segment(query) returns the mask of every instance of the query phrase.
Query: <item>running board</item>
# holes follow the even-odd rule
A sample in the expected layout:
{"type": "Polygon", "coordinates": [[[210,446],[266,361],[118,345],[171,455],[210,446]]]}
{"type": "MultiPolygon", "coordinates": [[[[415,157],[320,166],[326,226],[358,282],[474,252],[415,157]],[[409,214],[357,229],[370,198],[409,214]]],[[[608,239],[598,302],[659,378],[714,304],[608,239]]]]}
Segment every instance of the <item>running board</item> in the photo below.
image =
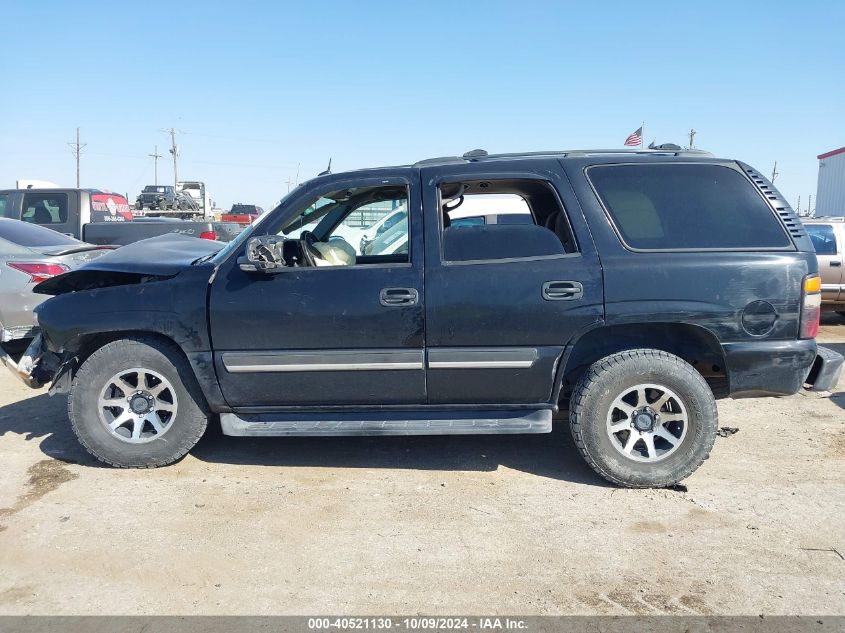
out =
{"type": "Polygon", "coordinates": [[[223,434],[230,436],[328,436],[425,435],[550,433],[552,429],[552,410],[542,410],[436,411],[372,411],[342,414],[338,413],[288,414],[244,414],[224,413],[220,415],[223,434]]]}

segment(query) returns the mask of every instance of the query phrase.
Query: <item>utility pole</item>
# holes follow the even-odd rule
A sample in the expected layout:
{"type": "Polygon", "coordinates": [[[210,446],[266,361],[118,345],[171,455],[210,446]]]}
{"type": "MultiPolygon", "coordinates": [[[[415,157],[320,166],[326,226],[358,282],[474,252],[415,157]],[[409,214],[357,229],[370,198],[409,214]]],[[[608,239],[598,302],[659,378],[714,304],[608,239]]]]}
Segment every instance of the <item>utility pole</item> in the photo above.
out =
{"type": "Polygon", "coordinates": [[[157,162],[159,158],[164,157],[157,153],[157,144],[154,149],[154,153],[147,156],[154,158],[154,184],[156,185],[158,184],[157,175],[157,162]]]}
{"type": "Polygon", "coordinates": [[[289,193],[291,189],[292,181],[289,176],[288,179],[285,181],[287,185],[287,192],[289,193]]]}
{"type": "Polygon", "coordinates": [[[88,144],[86,143],[80,143],[80,128],[76,127],[76,141],[68,143],[76,160],[76,188],[80,188],[80,158],[82,149],[88,144]]]}
{"type": "Polygon", "coordinates": [[[691,128],[689,132],[689,149],[693,149],[694,147],[694,138],[697,132],[693,129],[691,128]]]}
{"type": "Polygon", "coordinates": [[[176,132],[175,128],[170,128],[169,132],[171,137],[171,149],[169,150],[172,155],[173,160],[174,182],[174,186],[175,188],[178,181],[178,166],[177,168],[178,149],[175,138],[176,132]]]}
{"type": "Polygon", "coordinates": [[[797,212],[800,217],[801,213],[801,197],[799,194],[797,204],[797,212]]]}
{"type": "Polygon", "coordinates": [[[812,217],[816,214],[813,213],[812,206],[812,200],[813,196],[809,194],[809,200],[807,210],[807,215],[812,217]]]}
{"type": "Polygon", "coordinates": [[[775,161],[774,164],[772,172],[771,182],[774,183],[774,182],[776,178],[779,174],[777,171],[777,161],[775,161]]]}

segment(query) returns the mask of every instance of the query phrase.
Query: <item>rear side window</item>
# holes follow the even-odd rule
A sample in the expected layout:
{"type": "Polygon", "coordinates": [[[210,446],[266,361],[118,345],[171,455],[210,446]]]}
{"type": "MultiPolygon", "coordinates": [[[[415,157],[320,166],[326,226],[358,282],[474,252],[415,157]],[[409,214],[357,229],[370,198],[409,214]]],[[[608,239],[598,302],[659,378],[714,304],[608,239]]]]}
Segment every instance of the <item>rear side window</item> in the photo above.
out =
{"type": "Polygon", "coordinates": [[[554,257],[576,253],[578,249],[565,212],[551,184],[545,181],[530,179],[504,179],[500,180],[470,180],[442,183],[439,187],[442,227],[442,254],[444,262],[480,262],[541,257],[554,257]]]}
{"type": "Polygon", "coordinates": [[[0,195],[0,217],[3,217],[5,214],[7,203],[8,196],[4,194],[0,195]]]}
{"type": "Polygon", "coordinates": [[[695,164],[598,165],[588,170],[588,176],[624,242],[632,248],[647,250],[680,249],[763,249],[788,247],[791,243],[779,221],[751,183],[739,172],[724,166],[695,164]]]}
{"type": "Polygon", "coordinates": [[[24,196],[21,220],[28,222],[41,225],[62,224],[66,223],[68,218],[68,194],[46,193],[29,193],[24,196]]]}
{"type": "Polygon", "coordinates": [[[815,250],[818,255],[835,255],[837,252],[837,245],[834,231],[832,226],[827,224],[809,224],[804,227],[809,235],[815,250]]]}

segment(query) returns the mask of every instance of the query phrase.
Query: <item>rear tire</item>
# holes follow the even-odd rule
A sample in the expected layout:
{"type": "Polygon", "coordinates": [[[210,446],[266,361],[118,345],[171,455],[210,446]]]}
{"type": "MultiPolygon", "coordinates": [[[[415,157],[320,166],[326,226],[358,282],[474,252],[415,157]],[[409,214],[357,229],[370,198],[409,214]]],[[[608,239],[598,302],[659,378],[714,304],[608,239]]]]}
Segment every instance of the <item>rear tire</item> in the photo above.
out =
{"type": "Polygon", "coordinates": [[[570,404],[570,427],[576,445],[589,465],[601,476],[619,486],[638,488],[671,486],[692,474],[708,457],[714,443],[718,424],[717,407],[711,390],[701,375],[689,364],[677,356],[655,349],[635,349],[611,355],[594,363],[577,383],[570,404]]]}
{"type": "Polygon", "coordinates": [[[90,355],[75,374],[68,402],[68,411],[74,433],[88,452],[104,463],[123,468],[151,468],[172,464],[190,451],[204,434],[207,424],[206,407],[191,367],[174,344],[152,337],[139,336],[110,342],[90,355]]]}

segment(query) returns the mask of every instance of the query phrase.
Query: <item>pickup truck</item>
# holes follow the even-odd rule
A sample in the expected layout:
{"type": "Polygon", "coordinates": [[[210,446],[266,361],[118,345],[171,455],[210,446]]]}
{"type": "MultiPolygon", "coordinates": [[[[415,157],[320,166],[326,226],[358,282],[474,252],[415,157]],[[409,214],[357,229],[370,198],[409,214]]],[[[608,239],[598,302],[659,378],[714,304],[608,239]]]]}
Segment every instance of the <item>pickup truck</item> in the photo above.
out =
{"type": "Polygon", "coordinates": [[[748,165],[695,150],[651,150],[597,150],[489,155],[481,150],[404,166],[322,175],[297,187],[277,206],[228,245],[168,235],[121,248],[75,270],[40,283],[35,290],[54,296],[36,309],[43,340],[32,343],[24,372],[33,385],[51,383],[51,393],[68,393],[70,424],[83,446],[99,460],[118,467],[156,467],[172,463],[190,451],[214,419],[229,436],[549,433],[555,412],[566,411],[575,446],[597,474],[620,486],[671,486],[694,472],[710,454],[718,428],[716,398],[791,395],[805,387],[829,391],[840,378],[843,356],[817,345],[821,285],[813,245],[791,207],[760,173],[748,165]],[[361,249],[335,234],[349,214],[365,208],[399,208],[409,209],[382,248],[361,249]],[[526,202],[532,222],[450,223],[469,199],[476,215],[492,216],[506,197],[526,202]]]}
{"type": "Polygon", "coordinates": [[[229,241],[242,230],[239,224],[231,223],[202,221],[144,222],[134,222],[130,207],[124,196],[91,189],[70,189],[47,188],[43,189],[20,189],[0,190],[0,217],[6,217],[38,224],[95,245],[122,245],[163,234],[176,233],[213,240],[229,241]]]}
{"type": "Polygon", "coordinates": [[[818,261],[821,283],[822,310],[836,311],[840,316],[845,316],[845,283],[843,283],[843,263],[845,263],[845,218],[839,217],[815,217],[802,219],[804,226],[812,241],[818,261]]]}

